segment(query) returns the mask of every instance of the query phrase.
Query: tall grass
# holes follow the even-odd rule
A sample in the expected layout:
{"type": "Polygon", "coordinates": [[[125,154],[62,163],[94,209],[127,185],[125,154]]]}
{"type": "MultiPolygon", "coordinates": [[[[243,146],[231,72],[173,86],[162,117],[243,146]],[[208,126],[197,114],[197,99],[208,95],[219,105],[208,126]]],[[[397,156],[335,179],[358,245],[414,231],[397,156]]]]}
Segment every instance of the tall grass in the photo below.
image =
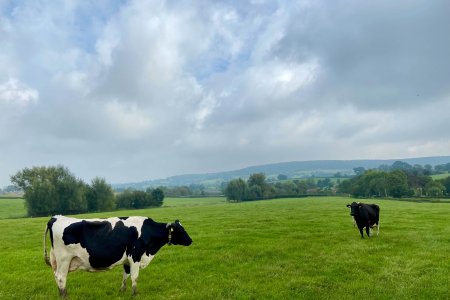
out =
{"type": "MultiPolygon", "coordinates": [[[[164,222],[180,219],[194,241],[190,247],[164,246],[147,268],[141,271],[138,283],[139,294],[135,299],[392,299],[448,299],[450,261],[448,252],[450,244],[450,228],[449,224],[450,204],[412,203],[381,200],[373,201],[381,207],[380,236],[362,240],[357,229],[353,227],[346,205],[351,199],[319,197],[321,198],[284,199],[239,203],[225,203],[221,198],[203,199],[167,199],[165,208],[84,215],[84,217],[99,217],[131,215],[145,215],[164,222]]],[[[42,236],[47,218],[0,220],[2,231],[0,238],[0,271],[0,299],[57,299],[57,288],[50,268],[44,264],[42,257],[42,236]]],[[[67,287],[71,299],[132,299],[130,291],[120,294],[121,269],[117,268],[107,272],[89,273],[78,271],[69,274],[67,287]]]]}

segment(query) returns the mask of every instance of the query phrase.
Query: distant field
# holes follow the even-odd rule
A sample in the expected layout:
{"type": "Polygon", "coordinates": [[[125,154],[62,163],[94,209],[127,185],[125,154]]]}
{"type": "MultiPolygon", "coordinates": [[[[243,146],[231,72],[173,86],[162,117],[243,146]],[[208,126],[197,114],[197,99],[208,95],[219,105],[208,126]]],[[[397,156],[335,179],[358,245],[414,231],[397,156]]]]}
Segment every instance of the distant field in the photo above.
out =
{"type": "Polygon", "coordinates": [[[430,176],[433,178],[433,180],[444,179],[450,176],[450,174],[449,173],[445,173],[443,174],[439,174],[430,176]]]}
{"type": "Polygon", "coordinates": [[[283,183],[288,182],[292,182],[295,180],[301,181],[305,181],[311,179],[317,184],[319,180],[322,180],[329,179],[331,183],[336,184],[343,181],[352,178],[350,177],[314,177],[310,178],[291,178],[283,180],[276,180],[272,182],[281,182],[283,183]]]}
{"type": "Polygon", "coordinates": [[[26,215],[26,210],[24,204],[25,203],[23,199],[13,198],[0,198],[0,219],[11,218],[18,218],[25,217],[26,215]]]}
{"type": "MultiPolygon", "coordinates": [[[[179,199],[167,199],[163,208],[84,215],[91,217],[145,215],[164,222],[180,219],[194,241],[190,247],[170,246],[163,247],[148,268],[141,271],[138,284],[140,294],[133,298],[129,290],[122,295],[119,291],[122,271],[119,267],[108,272],[90,273],[79,271],[69,274],[67,285],[70,299],[297,299],[448,299],[450,261],[448,255],[450,247],[449,204],[416,203],[384,200],[373,201],[381,206],[380,237],[361,240],[358,231],[353,226],[346,204],[353,200],[348,198],[317,197],[313,198],[271,200],[239,203],[226,203],[223,198],[179,199]]],[[[42,237],[47,218],[18,219],[0,220],[2,231],[0,235],[0,268],[3,272],[0,278],[0,299],[59,299],[51,269],[45,265],[42,256],[42,237]]]]}
{"type": "Polygon", "coordinates": [[[163,207],[184,207],[188,206],[190,207],[197,206],[210,205],[221,204],[225,204],[226,202],[226,198],[222,197],[204,198],[191,198],[188,197],[184,198],[165,198],[164,201],[163,207]]]}

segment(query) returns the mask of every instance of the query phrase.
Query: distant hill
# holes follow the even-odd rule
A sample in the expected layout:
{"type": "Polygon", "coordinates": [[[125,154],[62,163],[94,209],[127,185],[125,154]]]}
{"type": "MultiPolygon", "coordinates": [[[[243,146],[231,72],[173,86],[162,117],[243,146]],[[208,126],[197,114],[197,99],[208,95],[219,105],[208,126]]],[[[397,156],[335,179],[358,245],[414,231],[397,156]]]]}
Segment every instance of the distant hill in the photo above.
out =
{"type": "Polygon", "coordinates": [[[168,186],[179,186],[195,184],[202,184],[207,187],[210,186],[220,186],[221,183],[236,178],[247,178],[250,174],[257,173],[265,173],[267,178],[276,178],[279,174],[283,174],[291,178],[326,177],[331,177],[338,172],[344,175],[354,175],[353,168],[362,167],[367,169],[376,168],[382,165],[391,165],[397,161],[405,162],[411,165],[419,164],[420,165],[436,165],[445,164],[450,162],[450,156],[441,156],[439,157],[429,157],[381,160],[324,160],[302,161],[285,162],[246,167],[246,168],[230,171],[213,173],[195,174],[189,174],[173,176],[163,179],[150,180],[134,183],[115,184],[112,188],[119,189],[129,188],[140,189],[145,189],[149,187],[168,186]]]}

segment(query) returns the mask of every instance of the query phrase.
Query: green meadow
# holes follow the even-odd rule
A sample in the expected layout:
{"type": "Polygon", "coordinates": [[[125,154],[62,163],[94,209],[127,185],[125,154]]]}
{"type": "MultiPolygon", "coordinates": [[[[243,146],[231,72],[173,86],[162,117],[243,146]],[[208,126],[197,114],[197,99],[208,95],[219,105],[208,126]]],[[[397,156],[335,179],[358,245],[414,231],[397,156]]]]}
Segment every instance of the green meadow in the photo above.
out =
{"type": "Polygon", "coordinates": [[[0,198],[0,219],[17,218],[22,218],[26,216],[27,214],[25,207],[25,202],[23,199],[19,198],[0,198]]]}
{"type": "MultiPolygon", "coordinates": [[[[122,271],[120,267],[105,272],[91,273],[80,271],[69,273],[67,287],[70,299],[443,299],[449,299],[450,277],[450,203],[419,203],[383,200],[367,200],[380,206],[380,236],[362,240],[353,224],[346,204],[352,202],[351,198],[329,197],[283,199],[236,203],[226,203],[223,198],[166,199],[162,208],[80,215],[79,217],[101,217],[135,215],[145,215],[161,222],[170,222],[179,218],[194,241],[191,246],[164,246],[148,267],[140,272],[138,283],[139,294],[132,298],[130,288],[124,293],[119,293],[122,271]]],[[[0,271],[0,299],[58,299],[58,293],[51,269],[43,261],[43,235],[47,218],[0,219],[0,271]]],[[[12,205],[7,201],[0,200],[0,218],[23,214],[23,206],[14,206],[4,209],[3,205],[12,205]],[[15,215],[14,207],[20,210],[15,215]]]]}

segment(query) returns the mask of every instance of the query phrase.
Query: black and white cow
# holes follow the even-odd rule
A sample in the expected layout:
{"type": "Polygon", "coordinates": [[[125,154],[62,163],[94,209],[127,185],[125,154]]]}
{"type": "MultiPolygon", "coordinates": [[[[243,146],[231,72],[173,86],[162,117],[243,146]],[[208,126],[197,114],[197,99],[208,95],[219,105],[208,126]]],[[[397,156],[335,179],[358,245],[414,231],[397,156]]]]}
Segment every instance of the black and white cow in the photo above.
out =
{"type": "Polygon", "coordinates": [[[178,220],[173,223],[158,223],[149,218],[138,216],[102,219],[77,219],[58,215],[52,217],[47,224],[44,236],[44,256],[46,263],[52,267],[57,285],[61,296],[66,297],[66,283],[68,272],[79,269],[92,272],[106,270],[118,265],[123,265],[124,269],[121,290],[125,291],[127,278],[131,276],[133,294],[137,293],[136,281],[139,274],[139,269],[144,268],[148,265],[160,248],[166,244],[182,245],[189,246],[193,241],[178,220]],[[46,239],[48,230],[50,232],[51,245],[50,259],[47,254],[46,239]]]}
{"type": "Polygon", "coordinates": [[[366,204],[359,202],[354,202],[346,206],[351,209],[350,214],[355,222],[360,232],[362,238],[364,238],[363,229],[366,228],[366,234],[370,239],[370,228],[377,227],[377,235],[379,235],[379,215],[380,209],[378,205],[374,204],[366,204]]]}

